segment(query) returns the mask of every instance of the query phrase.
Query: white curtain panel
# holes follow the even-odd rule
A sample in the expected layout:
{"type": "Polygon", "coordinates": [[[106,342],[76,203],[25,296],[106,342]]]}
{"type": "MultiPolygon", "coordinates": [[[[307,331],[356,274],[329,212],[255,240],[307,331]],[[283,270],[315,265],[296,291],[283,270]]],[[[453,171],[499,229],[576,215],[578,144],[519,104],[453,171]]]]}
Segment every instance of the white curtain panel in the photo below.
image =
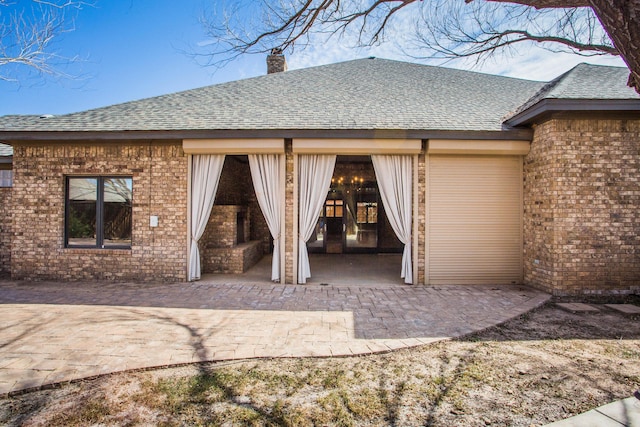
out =
{"type": "Polygon", "coordinates": [[[280,247],[282,208],[283,204],[284,193],[280,186],[282,171],[282,156],[277,154],[260,154],[258,155],[249,155],[249,163],[254,187],[257,199],[273,239],[274,248],[273,252],[271,281],[280,281],[280,247]]]}
{"type": "Polygon", "coordinates": [[[199,252],[198,243],[204,232],[213,206],[224,162],[225,155],[193,155],[192,162],[192,183],[191,206],[191,246],[189,264],[189,272],[188,277],[189,281],[199,280],[201,276],[200,254],[199,252]]]}
{"type": "Polygon", "coordinates": [[[371,155],[372,160],[385,211],[392,227],[399,240],[404,244],[402,263],[401,278],[405,278],[405,283],[413,284],[412,275],[411,234],[412,226],[412,156],[400,155],[371,155]]]}
{"type": "Polygon", "coordinates": [[[298,283],[304,284],[311,274],[306,242],[310,239],[327,196],[330,186],[336,160],[336,155],[310,155],[300,154],[299,159],[299,234],[298,267],[298,283]]]}

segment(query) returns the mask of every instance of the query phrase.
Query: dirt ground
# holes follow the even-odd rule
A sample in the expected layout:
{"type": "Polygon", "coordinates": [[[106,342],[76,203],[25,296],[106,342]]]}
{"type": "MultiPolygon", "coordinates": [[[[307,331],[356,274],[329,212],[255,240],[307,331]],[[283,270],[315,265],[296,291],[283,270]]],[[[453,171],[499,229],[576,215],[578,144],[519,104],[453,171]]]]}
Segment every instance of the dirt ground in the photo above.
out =
{"type": "MultiPolygon", "coordinates": [[[[617,399],[629,397],[640,385],[640,319],[624,316],[598,305],[602,312],[595,314],[575,314],[564,311],[550,303],[538,309],[499,326],[459,339],[382,354],[343,358],[251,360],[220,364],[208,364],[116,374],[63,385],[59,387],[0,399],[0,424],[14,426],[77,425],[243,425],[438,426],[539,426],[577,414],[617,399]]],[[[629,297],[626,301],[640,305],[640,297],[629,297]]]]}

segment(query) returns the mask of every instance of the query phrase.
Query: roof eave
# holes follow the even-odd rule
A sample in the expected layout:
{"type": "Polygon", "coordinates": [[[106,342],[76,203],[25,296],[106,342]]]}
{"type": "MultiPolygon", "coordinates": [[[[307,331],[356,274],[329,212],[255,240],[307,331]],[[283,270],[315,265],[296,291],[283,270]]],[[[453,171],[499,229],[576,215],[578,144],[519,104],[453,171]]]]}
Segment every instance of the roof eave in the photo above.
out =
{"type": "Polygon", "coordinates": [[[373,129],[224,129],[202,130],[163,130],[117,131],[0,131],[0,139],[11,142],[46,141],[106,141],[127,140],[131,141],[150,140],[173,140],[207,138],[307,138],[312,137],[335,138],[379,138],[430,139],[434,138],[447,139],[455,139],[532,140],[532,132],[528,129],[518,129],[506,128],[502,130],[437,130],[373,129]]]}
{"type": "Polygon", "coordinates": [[[503,124],[515,127],[534,123],[541,117],[548,114],[556,112],[574,112],[585,111],[593,112],[597,111],[608,112],[627,112],[640,111],[640,99],[621,99],[615,100],[609,99],[605,100],[579,99],[544,99],[507,119],[503,124]]]}

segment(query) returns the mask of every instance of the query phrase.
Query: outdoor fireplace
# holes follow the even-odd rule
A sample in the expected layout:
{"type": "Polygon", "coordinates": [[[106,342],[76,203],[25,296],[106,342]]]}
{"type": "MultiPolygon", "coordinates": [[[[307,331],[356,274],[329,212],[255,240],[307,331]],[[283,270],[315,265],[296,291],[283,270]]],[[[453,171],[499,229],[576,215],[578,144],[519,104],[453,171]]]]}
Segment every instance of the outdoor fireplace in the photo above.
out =
{"type": "Polygon", "coordinates": [[[220,273],[239,274],[244,272],[257,263],[262,256],[262,249],[261,240],[250,241],[250,215],[247,206],[241,205],[214,205],[205,233],[201,241],[202,273],[220,273]]]}

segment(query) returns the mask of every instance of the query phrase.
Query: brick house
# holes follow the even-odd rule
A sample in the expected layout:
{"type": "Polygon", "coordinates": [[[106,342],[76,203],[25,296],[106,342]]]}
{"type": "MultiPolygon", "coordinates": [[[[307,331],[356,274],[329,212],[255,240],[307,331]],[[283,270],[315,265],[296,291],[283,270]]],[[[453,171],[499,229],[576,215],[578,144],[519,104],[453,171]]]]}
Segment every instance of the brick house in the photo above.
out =
{"type": "MultiPolygon", "coordinates": [[[[235,273],[245,271],[265,254],[273,253],[272,279],[287,283],[305,283],[313,274],[304,260],[308,253],[403,253],[397,276],[412,284],[526,284],[555,294],[634,293],[640,289],[640,144],[640,97],[626,85],[627,69],[581,64],[551,82],[538,82],[443,68],[370,58],[299,70],[283,72],[61,116],[0,116],[0,140],[13,148],[3,153],[12,169],[12,187],[0,189],[0,272],[9,272],[13,279],[179,281],[198,279],[201,273],[235,273]]],[[[282,55],[269,57],[271,71],[287,69],[282,55]]]]}

